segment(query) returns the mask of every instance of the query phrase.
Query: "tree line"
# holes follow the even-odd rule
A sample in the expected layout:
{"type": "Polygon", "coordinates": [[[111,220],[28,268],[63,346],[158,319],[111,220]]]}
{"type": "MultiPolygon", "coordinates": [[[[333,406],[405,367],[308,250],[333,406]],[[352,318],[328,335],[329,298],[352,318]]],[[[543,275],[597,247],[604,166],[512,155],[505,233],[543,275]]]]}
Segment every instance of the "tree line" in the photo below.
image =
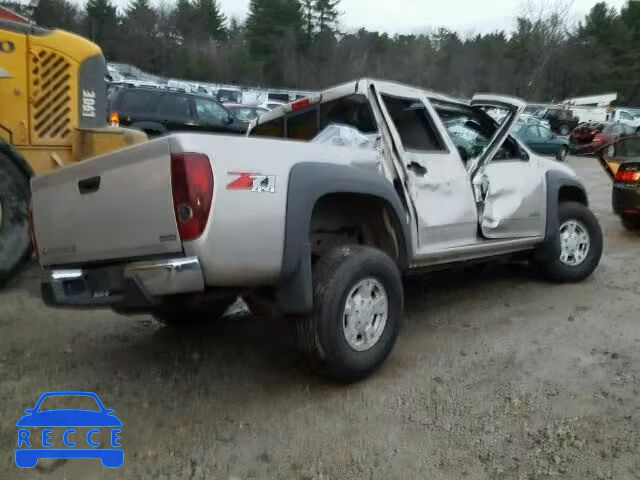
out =
{"type": "MultiPolygon", "coordinates": [[[[492,33],[467,35],[445,28],[437,28],[421,34],[394,35],[362,29],[350,32],[340,31],[340,0],[251,0],[245,19],[225,16],[216,0],[179,0],[175,3],[154,5],[148,0],[132,0],[124,10],[118,10],[110,0],[89,0],[81,8],[68,0],[41,0],[32,17],[40,25],[60,28],[80,34],[99,44],[108,60],[132,64],[152,73],[198,81],[286,87],[301,89],[317,89],[358,77],[369,76],[409,83],[465,97],[477,91],[490,91],[520,96],[531,101],[560,100],[573,96],[618,92],[621,103],[640,105],[640,2],[630,0],[619,11],[603,2],[596,4],[584,19],[574,25],[569,22],[568,6],[561,1],[553,6],[531,0],[512,28],[505,27],[492,33]]],[[[4,2],[9,7],[24,13],[23,6],[4,2]]]]}

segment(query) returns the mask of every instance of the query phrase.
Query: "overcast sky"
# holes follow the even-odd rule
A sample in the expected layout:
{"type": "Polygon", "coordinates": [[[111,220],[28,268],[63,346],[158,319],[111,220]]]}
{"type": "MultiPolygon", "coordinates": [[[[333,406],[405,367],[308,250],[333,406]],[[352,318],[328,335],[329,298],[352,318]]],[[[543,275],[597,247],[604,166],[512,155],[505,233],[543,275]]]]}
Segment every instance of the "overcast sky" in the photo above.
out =
{"type": "MultiPolygon", "coordinates": [[[[523,6],[528,2],[536,5],[545,4],[572,4],[570,15],[571,22],[580,20],[598,0],[341,0],[340,8],[343,13],[341,17],[341,28],[345,31],[357,30],[359,27],[391,33],[419,33],[435,27],[444,26],[465,33],[485,33],[500,29],[510,30],[515,24],[515,17],[523,12],[523,6]]],[[[218,0],[225,15],[244,18],[247,12],[249,0],[218,0]]],[[[610,5],[619,8],[628,0],[606,0],[610,5]]],[[[130,0],[114,0],[119,7],[124,8],[130,0]]],[[[151,0],[155,3],[171,3],[176,0],[151,0]]]]}
{"type": "MultiPolygon", "coordinates": [[[[473,32],[482,33],[500,29],[509,29],[513,26],[515,16],[523,10],[523,4],[528,0],[341,0],[340,8],[343,13],[341,20],[343,30],[354,30],[363,26],[370,30],[385,31],[391,33],[414,33],[427,30],[432,27],[443,26],[463,32],[473,32]]],[[[249,0],[219,0],[223,10],[227,16],[235,15],[245,17],[249,0]]],[[[573,0],[571,15],[573,20],[581,18],[599,0],[573,0]]],[[[533,3],[544,3],[551,4],[561,2],[571,3],[572,0],[533,0],[533,3]]],[[[618,8],[626,3],[626,0],[607,0],[609,4],[618,8]]]]}

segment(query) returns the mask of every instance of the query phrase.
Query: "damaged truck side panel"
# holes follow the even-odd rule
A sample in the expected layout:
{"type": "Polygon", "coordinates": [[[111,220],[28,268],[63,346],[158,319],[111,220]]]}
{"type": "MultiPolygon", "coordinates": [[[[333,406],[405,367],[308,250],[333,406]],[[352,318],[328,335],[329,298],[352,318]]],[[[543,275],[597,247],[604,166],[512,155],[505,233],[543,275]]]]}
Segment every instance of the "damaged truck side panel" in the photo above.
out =
{"type": "Polygon", "coordinates": [[[481,94],[468,102],[396,83],[365,79],[351,82],[264,114],[251,127],[247,138],[197,134],[176,134],[33,179],[34,228],[43,267],[53,270],[49,283],[52,304],[112,308],[121,313],[149,312],[168,325],[218,317],[240,295],[256,311],[275,308],[291,317],[300,347],[324,373],[343,381],[359,380],[374,371],[390,353],[400,328],[404,298],[400,274],[502,255],[525,254],[543,275],[555,281],[580,281],[596,270],[602,251],[602,235],[579,180],[566,165],[535,155],[509,133],[524,105],[521,100],[481,94]],[[62,197],[75,205],[71,217],[51,208],[62,197]],[[506,118],[498,125],[483,109],[505,108],[506,118]],[[155,162],[152,175],[141,172],[141,162],[155,162]],[[144,202],[137,201],[137,183],[144,194],[144,202]],[[127,209],[121,215],[113,204],[127,209]]]}

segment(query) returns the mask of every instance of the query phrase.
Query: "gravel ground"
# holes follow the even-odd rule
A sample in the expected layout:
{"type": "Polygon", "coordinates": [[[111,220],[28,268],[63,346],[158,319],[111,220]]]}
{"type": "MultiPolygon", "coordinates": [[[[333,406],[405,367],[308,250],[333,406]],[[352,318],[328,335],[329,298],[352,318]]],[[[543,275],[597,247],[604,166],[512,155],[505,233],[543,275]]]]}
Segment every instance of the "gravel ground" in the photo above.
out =
{"type": "Polygon", "coordinates": [[[109,312],[64,311],[44,308],[38,295],[39,270],[34,264],[0,295],[0,479],[44,478],[61,479],[135,478],[154,479],[515,479],[571,478],[580,479],[640,479],[640,329],[638,325],[640,300],[640,235],[624,231],[610,207],[610,183],[593,158],[568,159],[588,184],[592,204],[606,233],[605,256],[596,274],[583,284],[558,286],[541,283],[523,269],[500,267],[437,275],[407,283],[407,322],[392,356],[378,373],[365,382],[346,387],[328,384],[309,373],[292,349],[285,321],[242,316],[226,319],[217,328],[179,337],[147,317],[123,318],[109,312]],[[19,470],[13,462],[17,433],[15,423],[43,392],[57,390],[94,390],[124,423],[122,438],[126,462],[120,470],[105,470],[97,460],[41,461],[35,470],[19,470]]]}

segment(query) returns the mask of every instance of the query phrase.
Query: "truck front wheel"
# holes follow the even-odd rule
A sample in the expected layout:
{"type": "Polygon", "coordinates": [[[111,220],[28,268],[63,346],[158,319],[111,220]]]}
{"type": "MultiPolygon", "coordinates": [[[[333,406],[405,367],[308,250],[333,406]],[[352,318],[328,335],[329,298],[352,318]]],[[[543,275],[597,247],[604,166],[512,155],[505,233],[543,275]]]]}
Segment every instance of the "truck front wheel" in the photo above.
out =
{"type": "Polygon", "coordinates": [[[29,199],[30,197],[29,180],[15,165],[11,159],[0,153],[0,286],[10,280],[22,263],[31,256],[32,245],[29,233],[28,220],[29,199]]]}
{"type": "Polygon", "coordinates": [[[295,318],[298,343],[319,372],[337,381],[352,382],[365,378],[378,368],[391,352],[399,332],[403,311],[403,290],[400,272],[395,262],[383,252],[374,248],[354,245],[336,248],[324,254],[314,265],[313,278],[314,308],[311,314],[295,318]]]}
{"type": "Polygon", "coordinates": [[[603,235],[597,219],[587,206],[574,202],[562,202],[558,207],[560,254],[557,258],[552,258],[538,261],[538,268],[544,277],[555,282],[577,282],[585,279],[592,274],[599,264],[603,249],[603,235]]]}

